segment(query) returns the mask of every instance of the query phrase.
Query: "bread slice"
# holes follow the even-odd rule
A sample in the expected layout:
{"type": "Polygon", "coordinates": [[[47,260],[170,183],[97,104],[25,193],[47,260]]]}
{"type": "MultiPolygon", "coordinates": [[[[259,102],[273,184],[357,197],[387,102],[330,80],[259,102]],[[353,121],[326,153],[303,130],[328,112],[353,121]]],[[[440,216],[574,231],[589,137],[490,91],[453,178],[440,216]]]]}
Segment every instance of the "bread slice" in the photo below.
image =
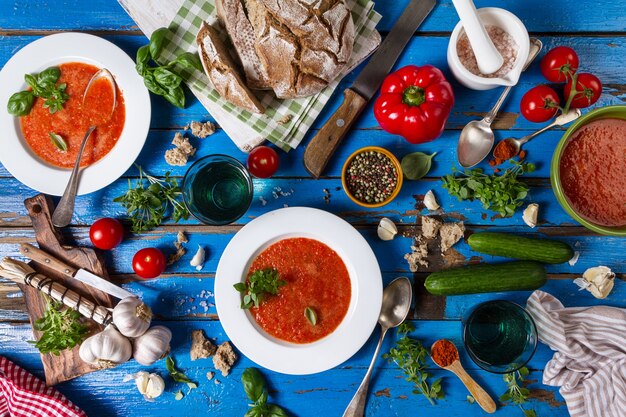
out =
{"type": "Polygon", "coordinates": [[[255,37],[254,30],[247,16],[241,0],[216,0],[215,2],[218,19],[226,30],[232,42],[241,63],[247,82],[248,88],[264,90],[271,89],[267,74],[257,54],[255,47],[255,37]]]}
{"type": "Polygon", "coordinates": [[[230,55],[227,48],[219,37],[218,32],[212,27],[204,22],[197,35],[196,39],[199,49],[199,55],[205,72],[211,81],[216,91],[226,100],[235,105],[243,108],[255,113],[265,113],[265,108],[248,88],[243,80],[237,71],[237,68],[230,55]]]}

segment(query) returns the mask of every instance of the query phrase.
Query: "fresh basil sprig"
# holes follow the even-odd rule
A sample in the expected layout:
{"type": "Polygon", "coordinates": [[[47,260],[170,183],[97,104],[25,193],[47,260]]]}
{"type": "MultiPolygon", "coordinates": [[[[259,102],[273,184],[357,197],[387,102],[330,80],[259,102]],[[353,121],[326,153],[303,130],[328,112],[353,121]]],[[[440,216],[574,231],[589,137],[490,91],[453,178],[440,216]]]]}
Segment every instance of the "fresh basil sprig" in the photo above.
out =
{"type": "Polygon", "coordinates": [[[190,72],[194,70],[202,70],[202,66],[197,54],[186,52],[181,54],[172,61],[171,61],[160,66],[161,56],[169,29],[165,28],[161,28],[153,32],[150,39],[150,43],[141,47],[137,52],[136,59],[136,70],[143,77],[145,86],[153,93],[163,97],[172,104],[180,108],[185,108],[185,95],[182,84],[184,74],[179,70],[184,70],[190,72]],[[151,65],[151,61],[155,63],[155,66],[151,65]]]}
{"type": "Polygon", "coordinates": [[[247,368],[242,375],[242,382],[247,396],[254,403],[249,407],[251,407],[246,413],[244,417],[288,417],[287,413],[279,406],[267,402],[268,396],[265,379],[257,368],[247,368]]]}
{"type": "Polygon", "coordinates": [[[241,309],[250,309],[253,305],[258,308],[263,299],[266,294],[276,295],[281,287],[286,285],[286,281],[280,279],[280,274],[276,269],[269,268],[256,271],[248,278],[247,282],[242,282],[234,284],[234,288],[243,294],[241,305],[241,309]]]}
{"type": "Polygon", "coordinates": [[[176,368],[175,362],[171,356],[166,357],[166,368],[168,372],[174,381],[187,384],[190,390],[197,388],[197,384],[193,382],[181,371],[176,368]]]}
{"type": "Polygon", "coordinates": [[[59,67],[50,67],[38,74],[25,74],[24,79],[31,89],[18,92],[12,95],[9,100],[7,106],[7,111],[14,116],[24,116],[30,113],[36,97],[40,97],[44,99],[43,107],[48,108],[50,113],[53,114],[58,111],[62,110],[64,103],[69,99],[69,95],[65,92],[67,85],[64,83],[56,85],[61,73],[59,67]]]}

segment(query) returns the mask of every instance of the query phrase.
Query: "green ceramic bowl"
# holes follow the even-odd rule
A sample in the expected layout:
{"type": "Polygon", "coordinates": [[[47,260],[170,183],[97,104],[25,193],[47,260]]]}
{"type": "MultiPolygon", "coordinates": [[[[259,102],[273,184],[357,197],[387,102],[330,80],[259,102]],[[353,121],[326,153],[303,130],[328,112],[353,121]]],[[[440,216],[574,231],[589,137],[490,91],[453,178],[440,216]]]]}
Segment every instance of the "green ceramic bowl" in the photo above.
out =
{"type": "Polygon", "coordinates": [[[571,136],[581,127],[593,121],[601,119],[614,118],[626,120],[626,106],[609,106],[602,108],[596,109],[586,114],[575,121],[567,130],[558,144],[553,155],[551,166],[551,182],[554,193],[559,203],[568,214],[583,226],[593,231],[604,235],[619,236],[626,236],[626,226],[614,227],[604,226],[595,224],[583,218],[575,212],[564,194],[560,178],[560,171],[559,169],[561,156],[571,136]]]}

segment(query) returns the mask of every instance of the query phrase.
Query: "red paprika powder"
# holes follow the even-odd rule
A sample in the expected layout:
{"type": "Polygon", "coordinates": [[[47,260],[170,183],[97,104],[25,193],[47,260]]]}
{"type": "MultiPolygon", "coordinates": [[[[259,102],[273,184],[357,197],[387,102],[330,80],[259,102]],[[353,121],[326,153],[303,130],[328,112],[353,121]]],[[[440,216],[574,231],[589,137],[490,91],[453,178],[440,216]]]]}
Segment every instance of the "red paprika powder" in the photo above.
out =
{"type": "Polygon", "coordinates": [[[431,349],[431,355],[434,362],[441,367],[445,368],[449,366],[454,362],[459,359],[458,351],[455,345],[450,341],[445,339],[441,339],[434,343],[431,349]]]}

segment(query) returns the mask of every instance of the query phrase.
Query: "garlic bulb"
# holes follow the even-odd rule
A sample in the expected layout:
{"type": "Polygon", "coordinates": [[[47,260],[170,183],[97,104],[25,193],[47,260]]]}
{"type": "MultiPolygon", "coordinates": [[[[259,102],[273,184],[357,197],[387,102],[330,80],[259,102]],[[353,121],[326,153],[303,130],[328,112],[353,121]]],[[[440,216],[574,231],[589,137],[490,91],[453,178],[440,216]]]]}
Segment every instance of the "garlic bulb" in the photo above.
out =
{"type": "Polygon", "coordinates": [[[109,325],[101,332],[86,339],[81,345],[79,351],[79,355],[82,360],[101,369],[110,368],[122,363],[126,362],[131,358],[132,352],[132,347],[130,341],[111,325],[109,325]]]}
{"type": "Polygon", "coordinates": [[[583,274],[582,278],[575,279],[574,281],[581,289],[585,289],[592,293],[593,296],[599,299],[603,299],[607,297],[613,288],[615,275],[607,266],[599,266],[598,267],[588,268],[583,274]]]}
{"type": "Polygon", "coordinates": [[[170,352],[170,342],[172,338],[172,333],[166,326],[154,326],[146,331],[144,334],[134,340],[133,345],[133,356],[136,361],[142,365],[148,366],[165,357],[170,352]]]}
{"type": "Polygon", "coordinates": [[[440,208],[440,206],[437,201],[432,190],[429,190],[425,195],[423,201],[423,202],[427,209],[432,211],[436,210],[440,208]]]}
{"type": "Polygon", "coordinates": [[[528,205],[524,211],[522,216],[523,220],[529,227],[534,228],[537,224],[538,214],[539,204],[533,203],[528,205]]]}
{"type": "Polygon", "coordinates": [[[144,397],[145,400],[152,402],[154,398],[158,397],[163,393],[165,386],[164,381],[161,376],[155,373],[150,373],[142,371],[135,374],[127,375],[124,379],[124,383],[130,380],[134,380],[138,390],[144,397]]]}
{"type": "Polygon", "coordinates": [[[378,237],[382,240],[387,241],[392,240],[398,232],[397,228],[393,221],[385,217],[380,220],[377,230],[378,237]]]}
{"type": "Polygon", "coordinates": [[[203,268],[205,260],[205,251],[203,247],[199,245],[198,244],[198,249],[196,253],[190,262],[190,265],[194,267],[199,271],[203,268]]]}
{"type": "Polygon", "coordinates": [[[121,334],[127,337],[138,337],[145,333],[149,327],[152,317],[152,310],[137,297],[127,297],[120,301],[113,310],[113,322],[121,334]]]}

